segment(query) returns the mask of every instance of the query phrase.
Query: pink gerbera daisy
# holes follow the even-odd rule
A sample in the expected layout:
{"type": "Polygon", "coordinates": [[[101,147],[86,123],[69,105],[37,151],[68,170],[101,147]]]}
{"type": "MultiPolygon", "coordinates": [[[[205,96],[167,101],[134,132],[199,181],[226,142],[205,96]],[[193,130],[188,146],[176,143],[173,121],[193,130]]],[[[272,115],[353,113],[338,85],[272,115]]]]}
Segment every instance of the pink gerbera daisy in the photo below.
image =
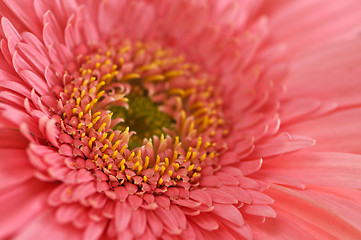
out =
{"type": "Polygon", "coordinates": [[[181,0],[173,1],[65,0],[3,0],[0,5],[1,22],[0,71],[0,152],[2,156],[0,171],[0,239],[186,239],[361,239],[361,150],[358,139],[361,135],[360,83],[361,43],[361,3],[357,0],[322,0],[276,1],[246,0],[199,1],[181,0]]]}

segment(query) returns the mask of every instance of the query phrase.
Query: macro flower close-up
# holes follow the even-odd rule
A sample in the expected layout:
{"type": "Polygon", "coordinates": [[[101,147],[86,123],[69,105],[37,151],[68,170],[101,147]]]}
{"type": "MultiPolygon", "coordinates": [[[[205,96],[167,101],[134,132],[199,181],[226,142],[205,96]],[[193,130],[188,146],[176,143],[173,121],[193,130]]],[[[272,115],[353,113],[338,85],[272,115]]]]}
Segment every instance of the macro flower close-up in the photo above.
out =
{"type": "Polygon", "coordinates": [[[1,0],[0,5],[0,217],[0,239],[73,240],[143,240],[170,239],[197,240],[340,239],[344,240],[361,239],[361,1],[354,0],[106,0],[1,0]]]}

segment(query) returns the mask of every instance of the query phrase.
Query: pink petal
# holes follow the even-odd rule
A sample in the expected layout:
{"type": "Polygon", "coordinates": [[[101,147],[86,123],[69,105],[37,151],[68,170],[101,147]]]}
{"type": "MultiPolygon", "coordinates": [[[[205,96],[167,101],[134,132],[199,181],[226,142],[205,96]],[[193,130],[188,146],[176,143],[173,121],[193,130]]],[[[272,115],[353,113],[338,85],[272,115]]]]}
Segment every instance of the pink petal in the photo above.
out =
{"type": "Polygon", "coordinates": [[[358,239],[361,235],[361,231],[348,223],[343,218],[333,211],[326,205],[324,205],[313,198],[305,195],[301,192],[282,187],[274,186],[267,191],[268,195],[275,199],[274,207],[276,210],[281,209],[281,210],[289,213],[292,217],[287,220],[292,222],[292,218],[296,222],[300,220],[306,222],[299,227],[309,227],[315,231],[321,231],[326,232],[327,236],[331,236],[337,239],[358,239]]]}
{"type": "Polygon", "coordinates": [[[361,188],[361,169],[360,160],[361,162],[361,156],[359,155],[343,153],[295,153],[295,154],[280,156],[275,159],[269,161],[265,161],[264,166],[261,173],[266,174],[269,172],[273,174],[280,174],[284,176],[289,176],[305,183],[318,185],[331,186],[338,186],[350,188],[361,188]]]}
{"type": "Polygon", "coordinates": [[[332,1],[323,0],[315,1],[309,0],[297,2],[279,1],[275,1],[264,4],[271,8],[270,14],[272,38],[276,41],[286,41],[291,52],[314,49],[318,46],[326,45],[328,43],[343,39],[350,35],[359,31],[359,23],[361,20],[361,15],[359,5],[359,1],[355,0],[345,1],[332,0],[332,1]],[[345,12],[349,12],[347,16],[344,15],[345,12]],[[319,11],[312,11],[315,9],[319,9],[319,11]],[[307,17],[304,16],[307,12],[307,17]]]}
{"type": "Polygon", "coordinates": [[[31,179],[34,175],[34,169],[29,163],[26,151],[21,149],[5,149],[0,149],[0,154],[2,158],[1,166],[0,171],[0,189],[6,188],[10,186],[25,184],[25,182],[31,179]]]}
{"type": "Polygon", "coordinates": [[[130,223],[130,226],[134,235],[134,236],[138,237],[142,235],[144,232],[146,228],[146,221],[147,223],[146,215],[147,217],[145,210],[141,208],[138,209],[133,211],[130,223]]]}
{"type": "Polygon", "coordinates": [[[208,206],[211,206],[212,202],[212,198],[211,197],[207,192],[207,191],[199,189],[195,189],[191,191],[190,192],[190,198],[200,202],[208,206]]]}
{"type": "Polygon", "coordinates": [[[6,128],[1,128],[0,131],[0,148],[4,148],[23,149],[27,148],[28,142],[24,137],[18,130],[6,128]]]}
{"type": "Polygon", "coordinates": [[[9,39],[12,39],[12,42],[9,42],[9,49],[10,53],[13,54],[15,50],[15,47],[17,44],[21,39],[20,35],[8,19],[3,17],[1,20],[1,24],[3,32],[4,32],[5,36],[8,40],[9,41],[9,39]]]}
{"type": "Polygon", "coordinates": [[[164,229],[173,234],[176,234],[181,232],[181,230],[177,221],[169,209],[168,211],[161,208],[158,208],[155,212],[156,216],[163,222],[164,229]]]}
{"type": "Polygon", "coordinates": [[[161,220],[157,217],[153,211],[147,211],[147,221],[148,225],[152,231],[153,233],[156,237],[160,237],[163,231],[163,224],[161,220]]]}
{"type": "Polygon", "coordinates": [[[259,159],[247,161],[242,161],[239,165],[240,169],[245,176],[246,174],[246,176],[252,173],[256,172],[261,168],[263,161],[263,159],[261,158],[259,159]]]}
{"type": "Polygon", "coordinates": [[[361,90],[361,84],[359,80],[361,69],[358,67],[361,60],[361,54],[358,50],[361,46],[361,40],[357,39],[352,41],[348,41],[340,44],[335,44],[324,49],[298,58],[293,64],[288,77],[288,89],[284,99],[293,99],[303,97],[307,97],[329,102],[335,102],[342,106],[348,106],[360,103],[359,94],[361,90]]]}
{"type": "Polygon", "coordinates": [[[60,223],[68,223],[75,219],[80,213],[84,210],[83,207],[78,204],[72,204],[66,205],[64,204],[57,208],[55,216],[56,220],[60,223]]]}
{"type": "Polygon", "coordinates": [[[315,140],[307,137],[300,136],[294,135],[290,135],[286,133],[281,133],[280,135],[271,138],[257,145],[254,151],[250,157],[254,158],[255,157],[266,157],[278,155],[284,153],[290,152],[315,145],[315,140]]]}
{"type": "Polygon", "coordinates": [[[214,208],[214,209],[212,212],[220,218],[222,218],[240,226],[241,226],[244,224],[244,220],[242,215],[237,208],[232,205],[217,204],[213,204],[214,208]]]}
{"type": "Polygon", "coordinates": [[[14,188],[6,190],[1,192],[0,196],[0,215],[4,216],[0,222],[0,238],[5,238],[16,231],[20,228],[22,228],[31,222],[36,215],[42,211],[47,208],[46,200],[47,194],[47,186],[40,183],[36,181],[28,181],[28,182],[21,184],[14,188]]]}
{"type": "Polygon", "coordinates": [[[81,238],[81,231],[77,230],[77,229],[70,225],[66,225],[57,223],[53,217],[53,212],[49,209],[44,211],[44,212],[25,224],[23,226],[20,233],[15,236],[14,239],[19,240],[26,240],[31,239],[46,240],[50,238],[56,240],[61,240],[65,239],[72,240],[77,240],[81,238]]]}
{"type": "Polygon", "coordinates": [[[277,214],[270,206],[266,205],[259,205],[253,204],[251,205],[245,206],[242,208],[244,213],[250,214],[252,215],[268,217],[274,218],[278,215],[277,214]]]}
{"type": "Polygon", "coordinates": [[[35,89],[40,95],[45,95],[49,90],[45,82],[45,80],[33,72],[29,70],[21,70],[20,69],[19,74],[23,79],[30,87],[35,89]]]}
{"type": "Polygon", "coordinates": [[[117,232],[120,233],[124,231],[127,227],[130,221],[132,215],[132,211],[130,207],[127,203],[118,202],[116,205],[115,210],[115,223],[117,232]]]}
{"type": "Polygon", "coordinates": [[[210,215],[208,214],[200,214],[200,215],[192,217],[192,221],[202,228],[208,231],[213,231],[219,228],[218,222],[210,215]]]}
{"type": "Polygon", "coordinates": [[[209,188],[205,191],[211,196],[213,202],[225,204],[235,204],[238,202],[236,198],[230,194],[227,193],[222,191],[221,189],[209,188]]]}
{"type": "Polygon", "coordinates": [[[170,207],[170,211],[171,211],[175,219],[177,219],[179,225],[182,230],[186,229],[187,221],[187,220],[183,212],[179,207],[175,205],[171,205],[170,207]]]}
{"type": "Polygon", "coordinates": [[[287,126],[285,130],[293,134],[297,134],[301,133],[314,139],[317,139],[317,144],[312,148],[316,151],[324,151],[347,152],[360,154],[361,152],[359,141],[361,134],[361,123],[360,119],[361,113],[361,108],[352,108],[337,111],[318,118],[300,122],[287,126]]]}
{"type": "Polygon", "coordinates": [[[107,224],[108,224],[108,220],[106,219],[104,219],[99,222],[95,222],[93,221],[89,223],[84,233],[83,238],[89,240],[95,240],[99,239],[105,229],[107,224]]]}

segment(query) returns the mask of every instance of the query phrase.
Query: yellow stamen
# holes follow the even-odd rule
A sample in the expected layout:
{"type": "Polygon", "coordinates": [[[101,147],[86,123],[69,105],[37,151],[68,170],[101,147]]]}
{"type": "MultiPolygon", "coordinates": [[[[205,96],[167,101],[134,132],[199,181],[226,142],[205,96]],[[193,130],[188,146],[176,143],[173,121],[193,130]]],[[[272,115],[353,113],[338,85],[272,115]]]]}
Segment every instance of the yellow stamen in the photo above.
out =
{"type": "Polygon", "coordinates": [[[197,152],[193,152],[190,160],[193,161],[197,155],[197,152]]]}
{"type": "Polygon", "coordinates": [[[112,155],[112,158],[115,159],[118,153],[118,152],[119,151],[115,150],[112,155]]]}
{"type": "Polygon", "coordinates": [[[104,152],[108,147],[108,145],[106,144],[102,147],[101,151],[104,152]]]}
{"type": "Polygon", "coordinates": [[[175,150],[173,156],[172,161],[175,161],[178,157],[178,152],[176,151],[175,150]]]}
{"type": "Polygon", "coordinates": [[[92,144],[96,139],[97,138],[93,137],[89,140],[89,148],[92,149],[92,144]]]}
{"type": "Polygon", "coordinates": [[[99,129],[98,128],[98,133],[99,133],[106,127],[106,123],[103,123],[99,129]]]}
{"type": "Polygon", "coordinates": [[[135,152],[132,152],[130,156],[128,157],[127,161],[131,161],[134,157],[135,156],[135,152]]]}
{"type": "Polygon", "coordinates": [[[142,151],[138,150],[137,158],[139,158],[140,160],[141,156],[141,152],[142,151]]]}
{"type": "Polygon", "coordinates": [[[177,135],[175,138],[174,147],[178,146],[179,142],[179,138],[177,135]]]}
{"type": "Polygon", "coordinates": [[[99,92],[96,97],[96,99],[99,99],[104,95],[105,91],[104,90],[100,92],[99,92]]]}
{"type": "Polygon", "coordinates": [[[208,112],[208,108],[204,107],[205,108],[202,108],[198,110],[193,114],[192,114],[195,118],[203,114],[208,112]]]}
{"type": "Polygon", "coordinates": [[[164,175],[164,173],[166,169],[166,167],[162,166],[161,169],[161,175],[164,175]]]}
{"type": "Polygon", "coordinates": [[[133,169],[133,170],[139,167],[137,166],[140,166],[140,161],[138,161],[134,164],[133,169]]]}
{"type": "Polygon", "coordinates": [[[85,112],[88,112],[90,108],[91,104],[89,103],[88,103],[85,108],[85,112]]]}
{"type": "Polygon", "coordinates": [[[174,163],[172,164],[174,167],[175,171],[179,171],[178,170],[180,166],[178,163],[174,163]]]}
{"type": "Polygon", "coordinates": [[[160,163],[160,156],[158,154],[156,158],[156,164],[155,162],[156,165],[160,163]]]}
{"type": "Polygon", "coordinates": [[[194,164],[193,164],[189,166],[187,170],[188,170],[188,172],[192,171],[194,168],[194,164]]]}
{"type": "Polygon", "coordinates": [[[96,90],[98,90],[106,84],[105,81],[101,81],[96,87],[96,90]]]}
{"type": "Polygon", "coordinates": [[[159,75],[154,75],[150,76],[145,79],[145,82],[159,82],[164,80],[166,78],[162,75],[158,74],[159,75]]]}
{"type": "Polygon", "coordinates": [[[112,148],[113,151],[116,150],[116,149],[120,143],[120,140],[117,140],[114,144],[112,148]]]}
{"type": "Polygon", "coordinates": [[[113,140],[114,136],[114,132],[112,133],[111,134],[108,139],[110,142],[113,140]]]}
{"type": "Polygon", "coordinates": [[[87,80],[85,80],[82,85],[85,86],[90,82],[87,80]]]}
{"type": "Polygon", "coordinates": [[[78,116],[79,121],[83,116],[85,114],[82,112],[80,112],[78,116]]]}
{"type": "Polygon", "coordinates": [[[100,116],[97,116],[94,120],[93,118],[92,124],[95,125],[100,118],[100,116]]]}
{"type": "Polygon", "coordinates": [[[94,124],[90,123],[87,128],[89,130],[94,126],[92,125],[94,124]]]}
{"type": "Polygon", "coordinates": [[[124,81],[128,81],[132,79],[139,79],[140,77],[140,75],[136,73],[131,73],[126,75],[120,80],[124,81]]]}
{"type": "Polygon", "coordinates": [[[184,72],[180,70],[172,70],[174,71],[169,71],[164,74],[164,77],[167,78],[172,78],[180,76],[184,74],[184,72]]]}
{"type": "Polygon", "coordinates": [[[104,133],[100,139],[99,142],[101,143],[106,139],[108,134],[106,133],[104,133]]]}
{"type": "Polygon", "coordinates": [[[185,95],[185,93],[183,89],[175,88],[171,89],[168,91],[168,94],[173,95],[178,95],[182,97],[186,96],[185,95]]]}
{"type": "Polygon", "coordinates": [[[207,155],[206,153],[202,155],[200,159],[200,160],[202,163],[205,159],[207,155]]]}
{"type": "Polygon", "coordinates": [[[144,169],[147,169],[149,164],[149,158],[150,157],[146,156],[144,165],[143,166],[144,169]]]}
{"type": "Polygon", "coordinates": [[[189,147],[189,148],[184,161],[188,161],[191,156],[191,155],[193,151],[192,152],[192,147],[189,147]]]}
{"type": "Polygon", "coordinates": [[[143,168],[141,165],[139,166],[138,167],[137,175],[139,175],[143,168]]]}
{"type": "Polygon", "coordinates": [[[127,147],[127,144],[124,144],[119,152],[122,156],[124,152],[127,147]]]}
{"type": "Polygon", "coordinates": [[[202,102],[195,102],[197,103],[193,103],[190,107],[192,109],[194,109],[199,108],[204,106],[204,103],[202,102]]]}
{"type": "Polygon", "coordinates": [[[197,151],[199,149],[202,143],[202,137],[198,137],[198,139],[196,147],[197,151]]]}

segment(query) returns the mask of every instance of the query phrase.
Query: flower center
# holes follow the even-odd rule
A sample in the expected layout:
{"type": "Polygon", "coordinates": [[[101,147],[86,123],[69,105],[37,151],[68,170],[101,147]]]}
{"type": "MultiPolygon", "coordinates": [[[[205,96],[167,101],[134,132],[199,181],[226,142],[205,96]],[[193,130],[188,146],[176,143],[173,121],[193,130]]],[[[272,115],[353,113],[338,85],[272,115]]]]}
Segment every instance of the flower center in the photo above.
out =
{"type": "Polygon", "coordinates": [[[87,54],[78,56],[79,70],[66,72],[64,78],[65,85],[64,90],[59,96],[59,110],[62,132],[72,138],[61,141],[73,149],[74,167],[87,169],[97,177],[98,191],[107,191],[111,189],[118,193],[118,188],[133,186],[132,189],[139,194],[150,193],[160,193],[171,187],[188,189],[196,186],[203,169],[213,169],[218,167],[217,155],[224,149],[224,138],[228,133],[222,113],[222,102],[219,97],[216,79],[198,70],[197,66],[185,61],[183,56],[178,56],[154,43],[136,43],[125,41],[102,46],[94,46],[94,50],[87,54]]]}
{"type": "Polygon", "coordinates": [[[124,122],[122,122],[113,127],[113,131],[118,129],[122,131],[126,130],[127,128],[132,129],[136,133],[129,139],[129,149],[134,149],[134,148],[142,146],[143,139],[148,139],[154,136],[160,136],[167,133],[162,129],[171,129],[175,121],[167,114],[159,110],[159,104],[154,103],[149,97],[146,90],[140,88],[134,91],[127,96],[128,102],[128,108],[122,107],[113,106],[108,109],[114,113],[112,118],[120,118],[124,120],[124,122]]]}

